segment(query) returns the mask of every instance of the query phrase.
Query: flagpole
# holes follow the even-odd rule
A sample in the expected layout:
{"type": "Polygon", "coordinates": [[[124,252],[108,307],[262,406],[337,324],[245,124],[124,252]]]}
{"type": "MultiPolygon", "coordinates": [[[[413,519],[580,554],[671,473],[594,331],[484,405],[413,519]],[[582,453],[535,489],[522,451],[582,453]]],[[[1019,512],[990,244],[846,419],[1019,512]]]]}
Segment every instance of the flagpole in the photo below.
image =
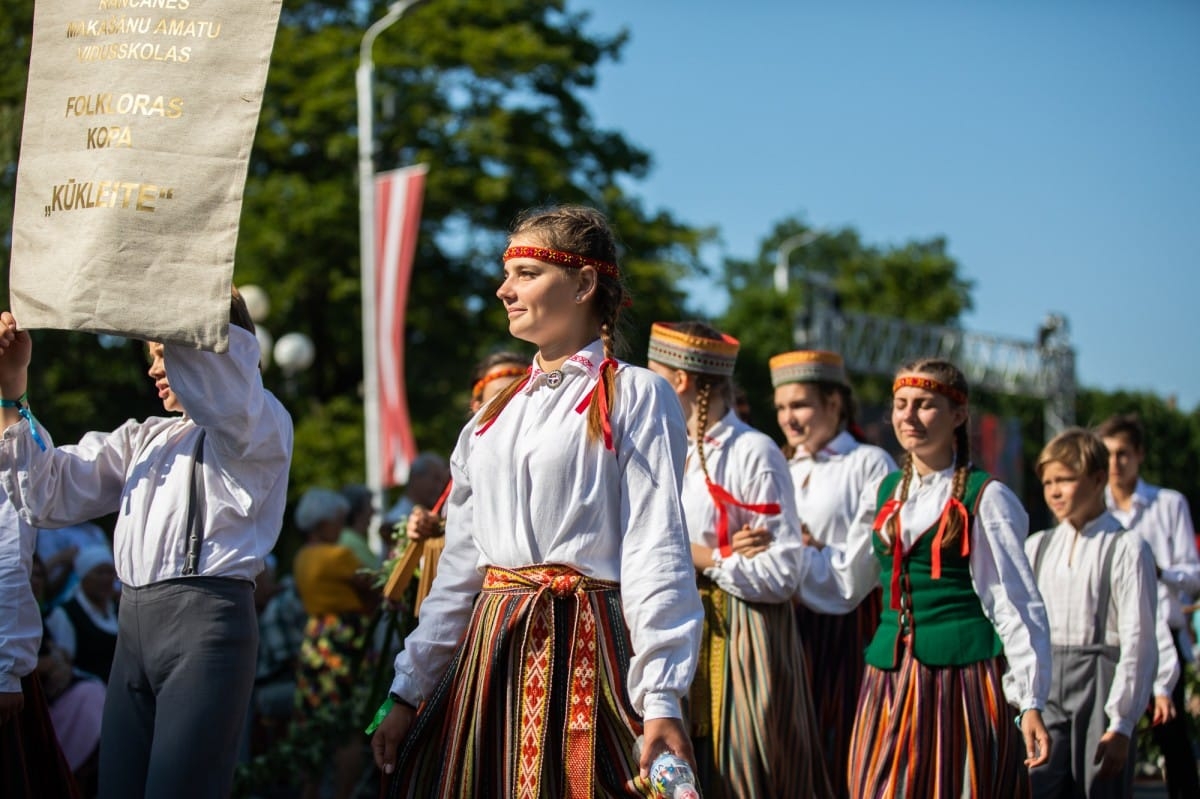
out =
{"type": "MultiPolygon", "coordinates": [[[[364,413],[364,431],[367,487],[375,497],[376,507],[383,508],[384,499],[380,451],[379,379],[376,341],[377,329],[376,298],[377,268],[375,248],[374,155],[375,143],[373,113],[373,46],[376,38],[422,0],[400,0],[389,6],[385,15],[367,28],[361,43],[359,64],[356,75],[358,130],[358,169],[360,216],[361,295],[364,413]]],[[[378,533],[372,524],[372,539],[378,533]]]]}

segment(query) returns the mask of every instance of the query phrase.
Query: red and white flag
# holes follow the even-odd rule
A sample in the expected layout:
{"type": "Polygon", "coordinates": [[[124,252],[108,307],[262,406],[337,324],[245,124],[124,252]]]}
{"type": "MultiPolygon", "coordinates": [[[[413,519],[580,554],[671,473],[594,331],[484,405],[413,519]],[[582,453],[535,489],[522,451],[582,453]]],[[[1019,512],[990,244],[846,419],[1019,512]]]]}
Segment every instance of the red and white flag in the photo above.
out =
{"type": "Polygon", "coordinates": [[[427,165],[419,165],[375,175],[376,326],[380,456],[381,462],[379,472],[384,487],[407,484],[410,466],[418,451],[412,431],[405,388],[404,369],[405,313],[409,286],[417,240],[427,165]]]}

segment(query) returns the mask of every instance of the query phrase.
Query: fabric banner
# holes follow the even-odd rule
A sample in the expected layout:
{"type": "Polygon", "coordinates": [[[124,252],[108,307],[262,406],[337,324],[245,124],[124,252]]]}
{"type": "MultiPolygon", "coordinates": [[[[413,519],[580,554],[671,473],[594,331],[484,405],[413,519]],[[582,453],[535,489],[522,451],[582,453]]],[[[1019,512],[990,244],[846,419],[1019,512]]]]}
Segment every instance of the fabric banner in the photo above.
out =
{"type": "Polygon", "coordinates": [[[404,377],[405,316],[408,292],[417,241],[427,165],[416,166],[377,174],[375,186],[375,217],[377,367],[378,373],[381,475],[384,488],[407,484],[410,465],[418,453],[411,427],[404,377]]]}
{"type": "Polygon", "coordinates": [[[242,196],[281,4],[280,0],[37,0],[15,204],[10,279],[12,311],[23,327],[79,330],[166,341],[219,351],[227,349],[229,297],[242,196]]]}

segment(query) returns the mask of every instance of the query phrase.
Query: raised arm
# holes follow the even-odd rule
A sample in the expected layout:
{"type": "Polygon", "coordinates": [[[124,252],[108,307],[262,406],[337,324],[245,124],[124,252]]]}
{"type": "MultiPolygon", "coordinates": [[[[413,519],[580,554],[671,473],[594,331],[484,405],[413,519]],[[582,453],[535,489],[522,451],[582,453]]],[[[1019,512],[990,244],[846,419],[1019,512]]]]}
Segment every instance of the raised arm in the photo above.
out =
{"type": "Polygon", "coordinates": [[[2,311],[0,315],[0,399],[5,400],[0,405],[0,421],[5,429],[21,421],[19,407],[14,403],[22,398],[26,393],[28,368],[31,361],[32,345],[28,332],[19,329],[16,320],[9,311],[2,311]]]}

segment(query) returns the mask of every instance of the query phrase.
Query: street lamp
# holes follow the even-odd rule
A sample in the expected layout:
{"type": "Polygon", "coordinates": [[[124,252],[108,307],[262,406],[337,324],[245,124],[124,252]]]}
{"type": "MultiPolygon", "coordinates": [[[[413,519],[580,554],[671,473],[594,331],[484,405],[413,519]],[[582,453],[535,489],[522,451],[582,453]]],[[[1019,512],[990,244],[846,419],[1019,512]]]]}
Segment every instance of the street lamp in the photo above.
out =
{"type": "Polygon", "coordinates": [[[784,240],[778,247],[776,264],[774,274],[774,282],[777,293],[784,295],[788,294],[789,286],[790,264],[789,259],[792,252],[808,245],[820,237],[822,231],[810,230],[792,236],[784,240]]]}
{"type": "Polygon", "coordinates": [[[274,362],[284,374],[286,391],[291,392],[295,376],[311,366],[315,357],[315,347],[309,336],[299,332],[288,332],[275,341],[263,323],[269,314],[270,302],[266,291],[257,285],[248,284],[238,287],[251,318],[255,325],[255,332],[260,348],[260,367],[264,370],[270,366],[273,358],[274,362]]]}
{"type": "Polygon", "coordinates": [[[361,302],[364,386],[364,412],[366,468],[367,485],[382,507],[383,493],[379,451],[378,365],[376,347],[376,277],[374,211],[374,166],[373,159],[375,144],[373,114],[373,46],[378,36],[422,0],[401,0],[390,5],[384,16],[368,27],[361,42],[359,66],[356,72],[356,90],[358,125],[358,168],[360,217],[361,302]]]}

